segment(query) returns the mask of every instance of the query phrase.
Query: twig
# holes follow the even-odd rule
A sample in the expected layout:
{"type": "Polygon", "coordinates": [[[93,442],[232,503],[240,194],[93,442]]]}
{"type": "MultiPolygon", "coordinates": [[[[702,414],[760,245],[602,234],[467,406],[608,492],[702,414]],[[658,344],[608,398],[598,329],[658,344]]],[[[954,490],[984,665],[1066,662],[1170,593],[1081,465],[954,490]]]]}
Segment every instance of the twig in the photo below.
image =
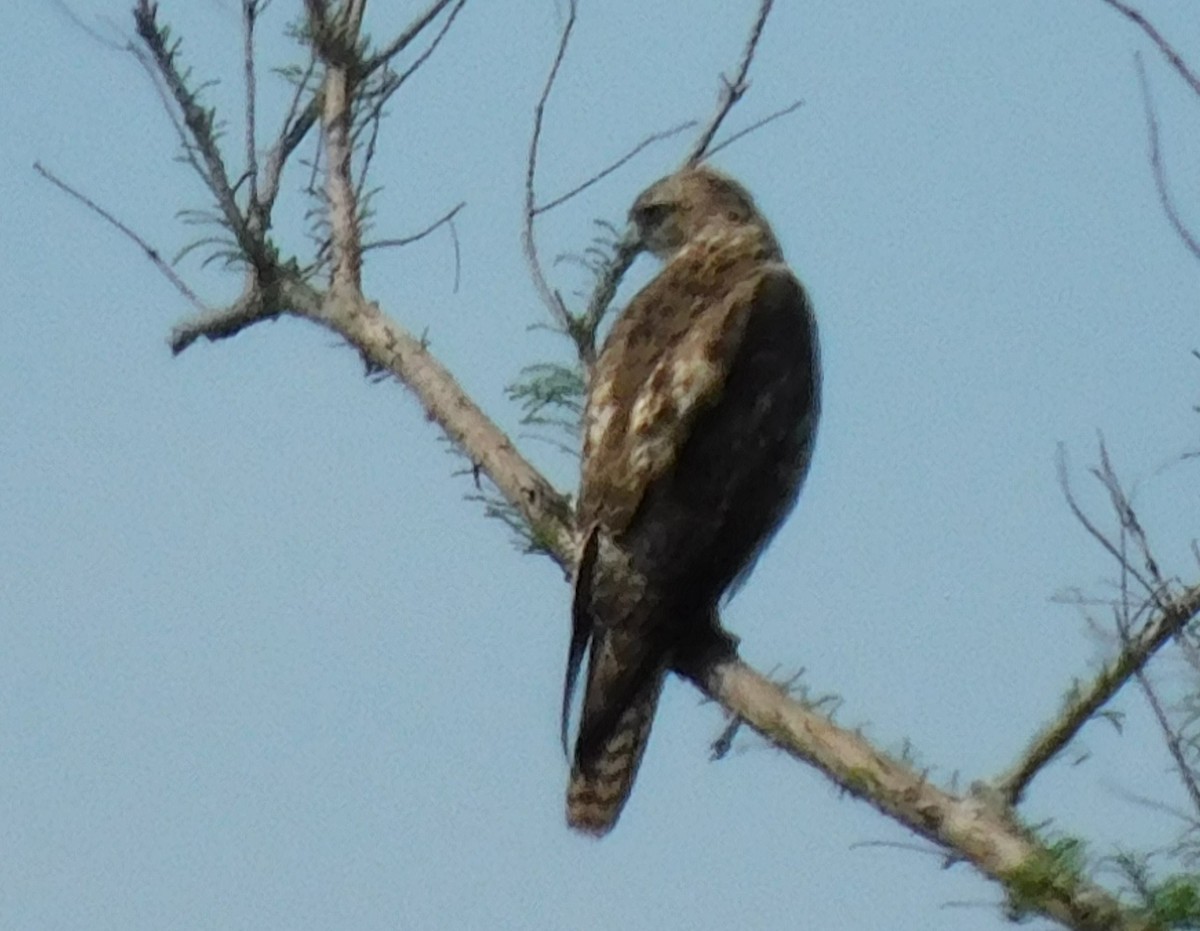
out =
{"type": "MultiPolygon", "coordinates": [[[[1161,609],[1160,595],[1166,590],[1167,583],[1162,576],[1151,550],[1146,533],[1139,520],[1129,497],[1121,486],[1110,459],[1106,444],[1101,435],[1099,442],[1100,466],[1091,470],[1108,492],[1111,503],[1118,516],[1122,530],[1132,537],[1137,546],[1153,587],[1151,597],[1161,609]]],[[[1126,562],[1123,551],[1123,564],[1126,562]]]]}
{"type": "Polygon", "coordinates": [[[415,242],[427,236],[441,226],[450,224],[455,216],[465,207],[465,202],[461,202],[444,215],[421,230],[415,233],[405,237],[378,240],[365,244],[362,251],[365,252],[373,249],[399,247],[405,246],[415,242]]]}
{"type": "Polygon", "coordinates": [[[534,122],[528,150],[525,184],[525,199],[522,244],[530,274],[539,296],[560,328],[565,332],[572,333],[573,321],[561,298],[550,286],[541,263],[534,232],[534,222],[536,214],[536,197],[535,193],[537,163],[545,106],[556,81],[576,21],[577,9],[577,0],[569,0],[567,18],[560,35],[559,43],[548,75],[534,111],[534,122]]]}
{"type": "Polygon", "coordinates": [[[448,32],[457,17],[465,5],[466,0],[457,0],[439,31],[430,44],[397,78],[395,84],[397,88],[408,80],[431,56],[448,32]]]}
{"type": "MultiPolygon", "coordinates": [[[[1014,819],[1010,810],[982,795],[955,796],[930,783],[924,774],[876,749],[858,734],[839,728],[821,715],[789,697],[778,686],[735,658],[722,660],[689,674],[689,678],[704,692],[776,746],[822,772],[848,794],[861,799],[923,838],[930,840],[955,859],[964,859],[985,875],[1003,884],[1040,864],[1054,864],[1054,855],[1014,819]]],[[[1029,901],[1020,904],[1075,929],[1144,929],[1144,920],[1132,909],[1125,909],[1113,896],[1075,873],[1039,884],[1029,901]]]]}
{"type": "Polygon", "coordinates": [[[767,125],[772,122],[797,110],[804,105],[805,101],[799,98],[791,104],[774,112],[712,146],[708,151],[705,158],[711,157],[740,139],[767,125]]]}
{"type": "Polygon", "coordinates": [[[1177,210],[1168,189],[1162,157],[1159,124],[1154,107],[1144,66],[1140,53],[1135,53],[1135,62],[1142,94],[1147,123],[1150,160],[1157,193],[1162,207],[1171,225],[1185,246],[1195,258],[1200,259],[1200,240],[1187,228],[1177,210]]]}
{"type": "Polygon", "coordinates": [[[1067,473],[1066,458],[1064,448],[1059,445],[1056,465],[1060,486],[1072,514],[1095,540],[1125,569],[1129,571],[1152,599],[1158,597],[1158,589],[1130,565],[1118,548],[1099,530],[1082,509],[1075,498],[1070,486],[1069,477],[1067,473]]]}
{"type": "Polygon", "coordinates": [[[252,283],[246,292],[233,304],[228,307],[210,310],[180,323],[173,328],[168,343],[173,354],[178,356],[200,338],[215,341],[233,336],[252,325],[267,319],[274,319],[284,311],[267,300],[261,290],[252,283]]]}
{"type": "Polygon", "coordinates": [[[690,120],[669,129],[649,135],[628,152],[612,163],[567,192],[543,204],[533,208],[532,213],[536,216],[549,211],[563,204],[620,168],[646,148],[656,142],[670,138],[697,125],[697,120],[690,120]]]}
{"type": "Polygon", "coordinates": [[[1195,812],[1200,813],[1200,785],[1184,754],[1182,737],[1172,725],[1148,677],[1140,668],[1135,674],[1138,683],[1155,717],[1175,766],[1176,771],[1187,793],[1195,812]]]}
{"type": "Polygon", "coordinates": [[[319,119],[320,107],[320,96],[316,92],[311,96],[303,111],[299,112],[299,102],[316,68],[316,58],[313,54],[303,75],[298,82],[277,140],[268,155],[260,192],[260,209],[268,215],[278,194],[283,169],[288,158],[319,119]]]}
{"type": "Polygon", "coordinates": [[[331,231],[332,289],[336,292],[359,294],[361,287],[361,229],[357,198],[352,173],[352,107],[356,85],[352,59],[354,46],[366,0],[351,0],[344,9],[343,22],[329,23],[323,0],[305,0],[313,30],[315,48],[325,67],[322,119],[326,159],[326,194],[331,231]]]}
{"type": "Polygon", "coordinates": [[[731,750],[736,735],[744,722],[739,716],[732,716],[721,733],[710,745],[709,759],[714,762],[725,758],[731,750]]]}
{"type": "Polygon", "coordinates": [[[62,180],[39,162],[35,162],[33,168],[45,179],[98,215],[135,243],[155,266],[188,301],[202,312],[207,312],[208,308],[186,284],[156,249],[137,233],[111,213],[88,197],[62,180]]]}
{"type": "MultiPolygon", "coordinates": [[[[601,322],[615,296],[619,284],[642,249],[633,232],[626,232],[614,245],[612,256],[599,273],[586,308],[574,327],[573,334],[584,369],[589,372],[596,358],[596,335],[601,322]]],[[[760,6],[738,64],[733,82],[723,77],[723,87],[716,110],[690,151],[685,164],[692,165],[700,161],[728,113],[745,92],[747,75],[774,0],[761,0],[760,6]]]]}
{"type": "Polygon", "coordinates": [[[141,49],[131,43],[125,48],[135,59],[146,73],[177,135],[184,158],[196,173],[207,188],[212,188],[207,170],[197,156],[197,150],[177,112],[177,108],[167,88],[164,80],[150,57],[141,49]]]}
{"type": "Polygon", "coordinates": [[[727,115],[749,88],[746,79],[767,19],[773,5],[773,0],[762,0],[759,11],[752,28],[733,79],[723,78],[716,112],[695,143],[686,160],[686,164],[693,165],[703,160],[709,146],[727,115]]]}
{"type": "Polygon", "coordinates": [[[243,0],[243,68],[246,100],[245,129],[245,145],[246,171],[249,182],[248,202],[251,206],[252,210],[258,206],[258,162],[256,132],[256,81],[254,32],[260,5],[259,0],[243,0]]]}
{"type": "Polygon", "coordinates": [[[1200,97],[1200,78],[1191,70],[1178,52],[1170,43],[1145,17],[1142,13],[1119,0],[1101,0],[1106,4],[1133,22],[1146,34],[1176,71],[1185,81],[1196,95],[1200,97]]]}
{"type": "Polygon", "coordinates": [[[368,171],[374,156],[379,132],[382,123],[383,109],[387,102],[395,93],[432,55],[454,23],[466,0],[458,0],[428,47],[404,71],[397,75],[389,70],[387,64],[391,59],[384,59],[384,75],[380,80],[380,88],[372,96],[371,109],[361,124],[371,126],[371,134],[362,163],[358,188],[358,194],[360,198],[365,187],[368,171]]]}
{"type": "Polygon", "coordinates": [[[1163,609],[1137,633],[1131,635],[1127,644],[1116,658],[1106,665],[1086,689],[1076,696],[1054,721],[1039,733],[1021,758],[995,784],[996,788],[1009,803],[1015,805],[1038,772],[1071,741],[1078,732],[1149,660],[1157,651],[1200,614],[1200,586],[1195,586],[1166,602],[1163,609]]]}
{"type": "Polygon", "coordinates": [[[234,235],[250,263],[257,267],[265,260],[262,243],[249,232],[237,204],[216,140],[211,114],[202,107],[175,65],[175,48],[168,49],[157,23],[157,5],[149,0],[139,0],[134,12],[136,29],[180,110],[192,141],[205,165],[208,184],[224,217],[226,225],[234,235]]]}
{"type": "Polygon", "coordinates": [[[599,274],[590,299],[577,328],[576,337],[580,358],[588,373],[596,361],[596,336],[601,320],[614,299],[618,287],[626,272],[643,249],[635,231],[629,230],[615,243],[612,257],[599,274]]]}
{"type": "Polygon", "coordinates": [[[389,372],[414,393],[429,417],[472,463],[477,464],[530,528],[530,533],[568,574],[575,560],[573,522],[568,500],[522,457],[509,438],[487,417],[422,341],[355,292],[344,289],[322,292],[311,287],[294,271],[282,267],[274,284],[246,295],[232,306],[179,324],[172,338],[172,348],[178,353],[200,338],[225,339],[260,321],[286,314],[310,320],[338,334],[361,354],[372,370],[389,372]]]}
{"type": "MultiPolygon", "coordinates": [[[[401,34],[364,64],[365,74],[369,74],[388,63],[391,59],[404,50],[453,0],[436,0],[425,11],[417,16],[401,34]]],[[[465,0],[459,0],[460,10],[465,0]]]]}

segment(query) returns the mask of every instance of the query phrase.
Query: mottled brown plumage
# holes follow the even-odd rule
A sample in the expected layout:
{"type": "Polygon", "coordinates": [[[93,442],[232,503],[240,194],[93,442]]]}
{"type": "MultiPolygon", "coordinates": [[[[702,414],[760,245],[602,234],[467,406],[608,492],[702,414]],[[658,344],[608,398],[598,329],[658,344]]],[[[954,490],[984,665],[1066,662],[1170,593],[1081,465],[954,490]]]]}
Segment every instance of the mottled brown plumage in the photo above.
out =
{"type": "Polygon", "coordinates": [[[627,798],[648,739],[655,708],[668,668],[695,652],[731,647],[717,620],[717,602],[745,573],[794,502],[810,458],[819,408],[819,366],[815,324],[803,289],[784,263],[773,233],[742,186],[710,168],[688,168],[654,184],[640,195],[629,212],[646,248],[667,263],[617,319],[594,369],[585,410],[583,464],[577,519],[581,547],[573,609],[573,632],[564,697],[564,730],[574,683],[585,652],[589,652],[585,692],[567,799],[568,824],[599,836],[612,828],[627,798]]]}

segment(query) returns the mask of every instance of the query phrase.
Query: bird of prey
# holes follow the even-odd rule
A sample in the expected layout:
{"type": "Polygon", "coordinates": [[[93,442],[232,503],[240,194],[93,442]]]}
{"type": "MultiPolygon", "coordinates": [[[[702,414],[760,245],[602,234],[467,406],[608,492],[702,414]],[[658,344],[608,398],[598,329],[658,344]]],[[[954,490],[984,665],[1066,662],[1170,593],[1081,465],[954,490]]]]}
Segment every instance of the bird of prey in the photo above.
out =
{"type": "Polygon", "coordinates": [[[810,461],[818,421],[820,372],[816,326],[806,293],[784,261],[776,237],[742,185],[710,167],[688,167],[656,182],[638,196],[629,213],[643,248],[665,262],[659,274],[636,295],[616,320],[593,369],[585,408],[582,479],[577,508],[579,551],[573,606],[573,627],[563,700],[564,745],[571,698],[584,655],[588,654],[583,703],[567,793],[566,818],[572,828],[599,836],[611,830],[626,802],[649,735],[653,715],[667,671],[699,656],[732,655],[735,641],[721,630],[717,608],[722,596],[744,580],[757,556],[793,505],[810,461]]]}

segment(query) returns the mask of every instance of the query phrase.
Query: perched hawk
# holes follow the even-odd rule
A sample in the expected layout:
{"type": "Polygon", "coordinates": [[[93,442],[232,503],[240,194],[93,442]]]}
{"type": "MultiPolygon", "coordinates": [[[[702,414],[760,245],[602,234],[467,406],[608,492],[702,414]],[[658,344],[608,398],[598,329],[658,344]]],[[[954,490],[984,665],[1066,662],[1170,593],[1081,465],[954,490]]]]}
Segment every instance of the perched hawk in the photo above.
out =
{"type": "Polygon", "coordinates": [[[810,460],[819,410],[819,358],[815,324],[805,291],[785,264],[773,233],[744,187],[709,167],[684,169],[655,183],[637,198],[629,213],[645,248],[667,263],[617,319],[595,367],[587,398],[581,487],[577,511],[580,552],[573,608],[573,632],[563,700],[564,743],[571,696],[583,657],[590,644],[584,699],[567,795],[567,820],[571,827],[600,836],[612,828],[628,796],[647,741],[657,700],[668,668],[714,650],[732,651],[734,641],[721,630],[716,609],[722,594],[746,575],[756,556],[793,505],[810,460]]]}

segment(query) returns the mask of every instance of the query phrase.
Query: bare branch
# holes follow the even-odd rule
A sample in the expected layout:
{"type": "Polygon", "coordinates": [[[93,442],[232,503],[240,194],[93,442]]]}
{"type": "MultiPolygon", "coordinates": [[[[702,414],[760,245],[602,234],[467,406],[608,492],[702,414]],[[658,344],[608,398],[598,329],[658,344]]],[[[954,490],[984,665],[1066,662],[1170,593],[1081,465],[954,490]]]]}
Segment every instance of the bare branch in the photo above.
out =
{"type": "MultiPolygon", "coordinates": [[[[622,279],[640,252],[640,246],[633,234],[628,232],[615,243],[611,258],[600,271],[585,310],[574,326],[572,334],[577,344],[580,357],[585,367],[589,371],[596,358],[596,337],[599,326],[611,303],[622,279]]],[[[707,150],[725,118],[747,89],[746,78],[774,0],[761,0],[758,13],[753,23],[733,80],[723,78],[723,87],[716,112],[706,125],[687,158],[685,164],[695,164],[704,158],[707,150]]],[[[533,202],[530,195],[527,199],[527,212],[533,202]]]]}
{"type": "Polygon", "coordinates": [[[925,775],[877,750],[860,735],[835,726],[824,716],[791,699],[781,688],[735,658],[722,660],[688,674],[700,689],[776,746],[821,771],[844,790],[938,846],[953,858],[967,860],[980,872],[1013,890],[1019,877],[1034,874],[1049,880],[1040,883],[1035,897],[1027,901],[1014,895],[1012,906],[1022,912],[1036,911],[1073,929],[1147,930],[1149,926],[1135,911],[1123,907],[1113,896],[1065,867],[1054,872],[1055,854],[1016,821],[1010,809],[983,792],[959,796],[947,793],[926,780],[925,775]]]}
{"type": "Polygon", "coordinates": [[[1135,569],[1128,562],[1124,555],[1103,532],[1099,530],[1079,505],[1072,491],[1067,472],[1065,452],[1060,444],[1056,465],[1060,484],[1069,508],[1074,516],[1087,531],[1117,562],[1122,568],[1134,577],[1152,599],[1158,597],[1158,589],[1135,569]]]}
{"type": "Polygon", "coordinates": [[[1174,69],[1191,88],[1196,95],[1200,97],[1200,78],[1191,70],[1178,52],[1158,30],[1137,10],[1118,0],[1101,0],[1106,4],[1137,25],[1150,39],[1174,69]]]}
{"type": "Polygon", "coordinates": [[[563,204],[620,168],[646,148],[656,142],[670,138],[697,125],[697,120],[690,120],[669,129],[649,135],[624,155],[564,194],[557,197],[544,204],[534,207],[532,212],[535,216],[549,211],[563,204]]]}
{"type": "Polygon", "coordinates": [[[1200,586],[1195,586],[1170,599],[1140,631],[1132,635],[1118,656],[1106,665],[1087,687],[1074,697],[1056,719],[1039,733],[1019,761],[995,783],[996,788],[1009,803],[1015,805],[1038,772],[1069,743],[1084,725],[1152,658],[1154,654],[1188,624],[1200,615],[1200,586]]]}
{"type": "Polygon", "coordinates": [[[249,182],[249,190],[248,203],[254,207],[258,206],[258,163],[256,133],[256,102],[257,92],[256,83],[254,33],[257,18],[260,8],[259,0],[243,0],[243,68],[246,102],[245,129],[245,145],[246,171],[249,182]]]}
{"type": "Polygon", "coordinates": [[[1148,677],[1143,669],[1139,669],[1135,674],[1138,683],[1153,713],[1173,761],[1178,775],[1191,802],[1194,811],[1200,813],[1200,785],[1184,753],[1182,736],[1171,723],[1161,702],[1148,677]]]}
{"type": "Polygon", "coordinates": [[[430,44],[396,79],[394,86],[388,93],[389,96],[397,88],[403,84],[428,60],[446,35],[457,17],[465,5],[466,0],[457,0],[439,31],[430,44]]]}
{"type": "Polygon", "coordinates": [[[774,112],[743,129],[733,134],[710,148],[706,157],[711,157],[739,140],[776,120],[794,112],[804,105],[805,101],[799,98],[791,104],[774,112]]]}
{"type": "Polygon", "coordinates": [[[94,201],[62,180],[39,162],[35,162],[33,168],[45,179],[98,215],[135,243],[184,298],[201,311],[208,311],[206,306],[178,275],[157,249],[152,246],[132,229],[94,201]]]}
{"type": "Polygon", "coordinates": [[[355,90],[353,56],[365,0],[352,0],[344,9],[344,21],[334,24],[329,21],[323,0],[305,0],[314,32],[314,46],[325,67],[322,109],[323,136],[326,155],[326,196],[331,230],[332,290],[358,294],[361,289],[361,231],[358,204],[352,173],[352,106],[355,90]]]}
{"type": "Polygon", "coordinates": [[[301,113],[299,109],[299,102],[316,67],[315,53],[310,60],[305,73],[298,83],[278,138],[268,155],[264,174],[262,179],[259,205],[264,214],[269,214],[277,196],[284,166],[292,153],[296,149],[319,119],[321,95],[316,94],[311,97],[301,113]]]}
{"type": "Polygon", "coordinates": [[[234,235],[251,264],[258,266],[264,261],[262,244],[248,231],[227,174],[216,140],[211,113],[203,108],[177,68],[175,59],[176,49],[166,47],[164,35],[157,22],[157,5],[149,0],[139,0],[134,12],[136,29],[180,110],[193,143],[205,165],[207,182],[224,217],[225,223],[234,235]]]}
{"type": "MultiPolygon", "coordinates": [[[[1143,565],[1152,583],[1151,599],[1161,608],[1161,594],[1165,592],[1168,584],[1162,576],[1151,550],[1147,536],[1133,507],[1132,502],[1122,487],[1112,465],[1106,444],[1101,435],[1099,442],[1100,466],[1091,470],[1109,493],[1111,503],[1117,515],[1123,532],[1133,539],[1142,558],[1143,565]]],[[[1128,561],[1123,551],[1122,564],[1127,565],[1128,561]]]]}
{"type": "Polygon", "coordinates": [[[1176,233],[1193,256],[1200,260],[1200,241],[1187,227],[1179,214],[1167,185],[1164,166],[1162,158],[1159,125],[1142,59],[1139,53],[1134,56],[1146,115],[1150,160],[1157,193],[1163,210],[1176,233]]]}
{"type": "Polygon", "coordinates": [[[135,45],[131,43],[127,47],[127,51],[133,56],[146,73],[176,133],[184,158],[210,191],[212,187],[208,172],[197,156],[197,149],[179,115],[176,107],[163,79],[149,55],[135,45]]]}
{"type": "Polygon", "coordinates": [[[572,333],[572,319],[561,298],[550,286],[544,272],[535,239],[534,224],[536,213],[536,170],[545,106],[556,81],[575,24],[577,12],[577,0],[569,0],[568,16],[562,30],[554,59],[534,112],[534,124],[530,139],[525,180],[525,202],[522,244],[532,279],[541,299],[553,318],[564,332],[572,333]]]}
{"type": "Polygon", "coordinates": [[[596,359],[596,336],[601,320],[614,299],[618,286],[626,273],[642,250],[641,244],[635,232],[631,230],[625,233],[614,246],[612,257],[598,276],[590,299],[576,330],[576,338],[581,359],[586,369],[590,370],[596,359]]]}
{"type": "Polygon", "coordinates": [[[695,143],[686,160],[686,164],[692,165],[696,164],[705,158],[708,148],[728,113],[747,91],[749,86],[746,79],[767,19],[773,5],[773,0],[761,0],[759,11],[752,27],[733,80],[723,76],[717,110],[695,143]]]}
{"type": "Polygon", "coordinates": [[[405,237],[379,240],[368,243],[363,246],[363,252],[374,249],[400,247],[413,243],[427,236],[443,225],[450,225],[454,218],[465,206],[465,202],[461,202],[441,217],[418,232],[405,237]]]}
{"type": "Polygon", "coordinates": [[[174,355],[178,355],[200,338],[215,341],[233,336],[257,322],[278,317],[283,311],[273,303],[265,299],[261,289],[252,285],[235,303],[225,308],[210,310],[180,323],[173,328],[169,341],[169,345],[174,355]]]}
{"type": "Polygon", "coordinates": [[[281,269],[274,285],[248,293],[231,307],[179,324],[173,333],[172,348],[178,353],[202,337],[212,340],[227,338],[255,323],[285,314],[306,318],[338,334],[360,353],[371,369],[389,372],[414,392],[428,416],[475,466],[490,478],[502,496],[517,510],[537,541],[567,573],[575,560],[573,522],[568,501],[522,457],[508,437],[486,416],[420,339],[383,314],[377,305],[346,289],[320,293],[287,269],[281,269]]]}
{"type": "MultiPolygon", "coordinates": [[[[387,64],[394,57],[401,52],[448,6],[456,0],[435,0],[428,8],[410,23],[408,27],[382,50],[365,63],[365,72],[368,74],[387,64]]],[[[459,10],[466,0],[457,0],[459,10]]],[[[458,10],[454,10],[452,16],[457,14],[458,10]]]]}

